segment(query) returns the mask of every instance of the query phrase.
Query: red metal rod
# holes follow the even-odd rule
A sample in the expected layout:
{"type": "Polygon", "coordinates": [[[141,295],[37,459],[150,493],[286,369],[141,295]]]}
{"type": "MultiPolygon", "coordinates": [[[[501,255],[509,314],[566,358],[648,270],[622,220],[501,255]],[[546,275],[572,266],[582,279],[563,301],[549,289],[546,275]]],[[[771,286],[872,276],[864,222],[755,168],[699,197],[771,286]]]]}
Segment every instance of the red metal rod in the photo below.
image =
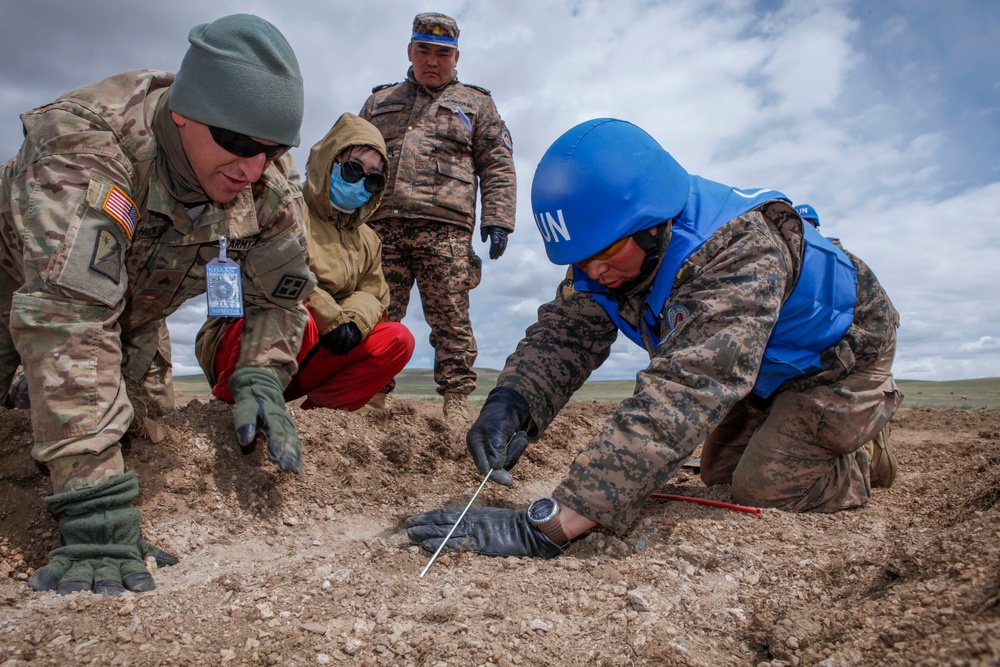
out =
{"type": "Polygon", "coordinates": [[[684,496],[656,493],[652,493],[649,497],[660,499],[669,500],[690,502],[752,514],[756,516],[761,516],[761,509],[716,501],[684,496]]]}

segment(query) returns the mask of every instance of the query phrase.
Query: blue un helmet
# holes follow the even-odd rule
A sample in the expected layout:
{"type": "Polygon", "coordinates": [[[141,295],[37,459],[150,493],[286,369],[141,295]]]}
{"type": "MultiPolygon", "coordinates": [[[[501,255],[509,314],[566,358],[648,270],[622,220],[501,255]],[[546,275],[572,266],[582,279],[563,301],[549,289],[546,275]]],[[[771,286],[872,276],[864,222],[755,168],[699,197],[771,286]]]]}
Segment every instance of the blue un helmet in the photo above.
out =
{"type": "Polygon", "coordinates": [[[820,223],[818,215],[813,207],[807,204],[796,205],[795,210],[803,220],[811,222],[814,227],[819,227],[820,223]]]}
{"type": "Polygon", "coordinates": [[[576,125],[557,139],[543,155],[534,174],[531,193],[533,216],[542,236],[548,258],[555,264],[567,265],[585,260],[621,239],[676,217],[684,209],[689,193],[689,175],[653,137],[632,123],[610,118],[599,118],[576,125]]]}

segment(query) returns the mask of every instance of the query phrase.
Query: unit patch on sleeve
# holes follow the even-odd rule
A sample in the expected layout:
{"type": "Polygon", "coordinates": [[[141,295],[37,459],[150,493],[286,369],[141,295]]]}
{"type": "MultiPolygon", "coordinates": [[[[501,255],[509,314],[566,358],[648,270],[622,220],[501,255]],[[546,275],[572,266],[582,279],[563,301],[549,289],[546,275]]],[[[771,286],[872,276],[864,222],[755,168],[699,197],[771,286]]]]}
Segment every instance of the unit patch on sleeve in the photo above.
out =
{"type": "Polygon", "coordinates": [[[112,186],[102,205],[101,209],[117,222],[125,232],[127,239],[131,241],[139,218],[137,208],[131,199],[118,186],[112,186]]]}
{"type": "Polygon", "coordinates": [[[284,274],[272,293],[272,296],[283,299],[298,300],[304,288],[308,285],[309,281],[307,277],[296,276],[284,274]]]}
{"type": "Polygon", "coordinates": [[[690,312],[684,305],[674,304],[667,309],[666,316],[667,325],[671,333],[685,320],[690,316],[690,312]]]}
{"type": "Polygon", "coordinates": [[[513,144],[511,135],[505,124],[501,134],[501,138],[505,147],[512,152],[513,149],[513,144]]]}
{"type": "Polygon", "coordinates": [[[91,269],[105,276],[115,282],[115,284],[120,284],[121,263],[121,245],[118,239],[112,231],[102,228],[98,232],[90,265],[91,269]]]}

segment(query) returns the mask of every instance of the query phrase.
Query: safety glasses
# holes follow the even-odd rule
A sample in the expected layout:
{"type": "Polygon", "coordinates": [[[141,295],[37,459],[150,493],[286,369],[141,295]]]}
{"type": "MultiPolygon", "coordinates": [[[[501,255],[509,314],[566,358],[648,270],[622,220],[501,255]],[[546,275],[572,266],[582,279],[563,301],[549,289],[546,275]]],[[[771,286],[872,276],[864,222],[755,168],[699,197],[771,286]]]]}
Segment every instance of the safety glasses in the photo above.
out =
{"type": "Polygon", "coordinates": [[[576,263],[576,266],[581,268],[592,262],[599,261],[605,261],[609,260],[620,252],[630,240],[631,236],[626,236],[612,244],[603,250],[584,260],[576,263]]]}
{"type": "Polygon", "coordinates": [[[380,191],[384,188],[386,180],[384,175],[377,172],[365,173],[363,165],[359,162],[355,160],[347,160],[341,164],[341,173],[344,180],[349,183],[355,183],[363,179],[365,189],[370,193],[376,193],[380,191]]]}
{"type": "Polygon", "coordinates": [[[209,129],[214,141],[225,150],[241,158],[250,158],[262,153],[268,161],[275,160],[289,151],[291,147],[283,145],[269,145],[263,144],[245,135],[222,128],[209,125],[209,129]]]}

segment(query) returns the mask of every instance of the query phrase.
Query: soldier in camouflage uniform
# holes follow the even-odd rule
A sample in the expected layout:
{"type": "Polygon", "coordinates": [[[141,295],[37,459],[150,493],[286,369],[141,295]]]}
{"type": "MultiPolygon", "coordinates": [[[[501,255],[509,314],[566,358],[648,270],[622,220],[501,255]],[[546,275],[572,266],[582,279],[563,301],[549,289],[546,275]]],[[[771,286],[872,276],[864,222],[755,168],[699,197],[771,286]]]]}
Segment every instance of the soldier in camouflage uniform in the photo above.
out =
{"type": "MultiPolygon", "coordinates": [[[[621,533],[633,523],[650,494],[667,482],[702,443],[702,478],[707,485],[728,484],[737,502],[798,512],[831,512],[863,506],[871,497],[873,456],[865,445],[890,421],[902,399],[891,374],[899,316],[871,270],[859,259],[839,249],[802,220],[782,193],[772,190],[743,191],[688,174],[653,138],[629,122],[598,118],[573,128],[555,142],[541,160],[532,185],[532,208],[551,262],[572,265],[554,300],[545,305],[506,365],[466,440],[478,469],[503,485],[513,482],[509,473],[532,437],[539,436],[588,376],[606,360],[619,331],[646,349],[651,362],[638,376],[634,395],[623,401],[573,463],[551,498],[540,498],[523,510],[488,508],[471,510],[446,546],[468,547],[486,554],[553,557],[572,539],[598,525],[621,533]]],[[[408,518],[409,537],[429,549],[437,549],[459,512],[445,508],[408,518]]]]}
{"type": "Polygon", "coordinates": [[[187,300],[206,291],[206,265],[220,254],[220,240],[228,238],[229,260],[237,259],[246,312],[241,370],[233,375],[237,436],[243,446],[253,441],[258,427],[269,435],[268,454],[283,470],[298,471],[301,446],[281,399],[281,388],[292,375],[306,317],[298,302],[312,290],[296,169],[286,150],[298,143],[303,107],[302,79],[291,46],[273,25],[251,15],[232,15],[190,30],[190,47],[177,74],[144,70],[116,75],[71,91],[53,102],[22,115],[25,138],[22,149],[0,169],[0,304],[0,383],[6,388],[21,363],[29,393],[34,437],[33,457],[49,469],[54,493],[45,502],[60,522],[61,543],[28,582],[34,590],[93,591],[109,595],[155,588],[142,558],[153,555],[161,566],[178,560],[142,541],[139,512],[130,504],[139,491],[135,471],[125,472],[120,443],[134,415],[124,380],[154,374],[169,380],[169,342],[163,320],[187,300]]]}
{"type": "Polygon", "coordinates": [[[515,222],[516,186],[511,137],[487,89],[458,82],[455,66],[459,59],[457,23],[441,13],[417,14],[407,52],[411,64],[404,82],[375,87],[359,115],[375,124],[384,136],[389,154],[390,176],[383,203],[369,222],[383,242],[383,271],[390,288],[389,321],[400,322],[406,313],[412,287],[416,281],[435,356],[434,377],[444,401],[445,416],[464,419],[467,396],[476,389],[474,366],[478,351],[469,316],[469,293],[481,280],[481,261],[472,248],[477,189],[481,190],[481,239],[490,241],[489,258],[496,260],[502,255],[515,222]]]}

